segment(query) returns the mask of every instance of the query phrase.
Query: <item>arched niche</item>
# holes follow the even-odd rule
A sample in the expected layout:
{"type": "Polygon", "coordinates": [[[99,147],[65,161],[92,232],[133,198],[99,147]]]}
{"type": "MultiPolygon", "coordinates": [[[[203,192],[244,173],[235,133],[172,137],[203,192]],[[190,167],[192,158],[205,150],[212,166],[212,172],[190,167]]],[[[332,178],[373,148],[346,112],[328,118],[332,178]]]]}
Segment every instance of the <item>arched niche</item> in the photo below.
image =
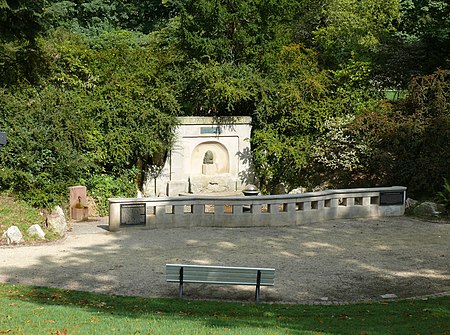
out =
{"type": "Polygon", "coordinates": [[[229,153],[226,147],[220,143],[210,141],[212,142],[204,142],[196,146],[193,151],[191,157],[191,175],[199,175],[204,174],[202,168],[204,164],[205,155],[212,153],[212,161],[216,168],[217,174],[222,174],[229,173],[230,170],[229,153]]]}

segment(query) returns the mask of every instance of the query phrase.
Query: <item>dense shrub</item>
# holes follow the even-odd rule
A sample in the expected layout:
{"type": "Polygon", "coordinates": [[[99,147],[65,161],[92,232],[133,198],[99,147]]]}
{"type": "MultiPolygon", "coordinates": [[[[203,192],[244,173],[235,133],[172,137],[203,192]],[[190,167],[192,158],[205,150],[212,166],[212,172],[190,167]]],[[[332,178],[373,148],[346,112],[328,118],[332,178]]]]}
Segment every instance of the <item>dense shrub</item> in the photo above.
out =
{"type": "MultiPolygon", "coordinates": [[[[13,87],[3,90],[0,96],[0,129],[8,131],[8,143],[1,153],[0,188],[16,191],[36,206],[47,207],[67,198],[67,187],[85,181],[111,178],[119,180],[118,184],[124,185],[122,178],[126,175],[133,184],[136,180],[137,168],[146,169],[152,162],[152,157],[170,148],[178,105],[173,96],[173,90],[156,82],[154,76],[164,68],[159,61],[162,56],[152,52],[148,40],[132,39],[133,35],[119,32],[105,36],[106,43],[98,42],[97,50],[90,48],[80,36],[62,31],[56,31],[53,37],[41,42],[46,59],[47,76],[43,80],[41,87],[24,85],[20,88],[13,87]],[[130,66],[135,63],[134,72],[122,70],[125,65],[130,66]],[[106,42],[112,38],[116,40],[112,45],[106,42]],[[141,42],[141,47],[135,48],[141,42]]],[[[114,188],[96,187],[102,182],[92,182],[97,196],[105,198],[116,195],[130,194],[130,186],[114,188]],[[105,194],[99,195],[99,190],[104,190],[105,194]],[[116,190],[117,194],[107,192],[116,190]]],[[[135,184],[135,190],[141,185],[135,184]]]]}
{"type": "Polygon", "coordinates": [[[355,120],[355,115],[347,115],[345,116],[337,116],[326,121],[324,125],[324,130],[315,140],[311,148],[311,159],[309,167],[313,172],[311,177],[310,184],[315,185],[322,185],[330,187],[346,187],[361,183],[359,186],[363,186],[360,180],[361,176],[361,171],[364,171],[367,159],[371,152],[371,146],[366,142],[361,140],[349,127],[355,120]]]}
{"type": "Polygon", "coordinates": [[[128,198],[136,196],[136,188],[135,177],[137,173],[133,168],[119,176],[114,176],[106,174],[97,174],[82,182],[86,186],[89,191],[89,193],[95,201],[98,214],[102,216],[107,215],[108,211],[108,198],[113,197],[119,197],[128,198]]]}
{"type": "Polygon", "coordinates": [[[333,186],[360,186],[405,185],[412,196],[433,196],[442,186],[442,179],[450,177],[450,71],[438,71],[432,75],[414,78],[409,85],[409,96],[400,104],[382,103],[375,109],[360,114],[343,124],[337,119],[333,121],[335,127],[331,127],[315,142],[313,167],[321,178],[333,186]]]}
{"type": "Polygon", "coordinates": [[[450,183],[446,178],[444,181],[443,190],[437,193],[437,197],[439,202],[442,203],[446,208],[449,215],[450,213],[450,183]]]}
{"type": "Polygon", "coordinates": [[[63,92],[50,86],[38,92],[33,90],[14,95],[4,94],[0,103],[0,127],[8,132],[8,144],[0,154],[2,165],[0,172],[0,186],[20,193],[27,199],[37,206],[46,207],[61,200],[67,193],[67,187],[99,174],[120,177],[136,167],[139,160],[150,160],[154,153],[166,149],[170,142],[174,119],[159,113],[154,107],[144,104],[139,105],[131,101],[125,104],[123,100],[109,101],[100,96],[91,95],[84,92],[63,92]]]}

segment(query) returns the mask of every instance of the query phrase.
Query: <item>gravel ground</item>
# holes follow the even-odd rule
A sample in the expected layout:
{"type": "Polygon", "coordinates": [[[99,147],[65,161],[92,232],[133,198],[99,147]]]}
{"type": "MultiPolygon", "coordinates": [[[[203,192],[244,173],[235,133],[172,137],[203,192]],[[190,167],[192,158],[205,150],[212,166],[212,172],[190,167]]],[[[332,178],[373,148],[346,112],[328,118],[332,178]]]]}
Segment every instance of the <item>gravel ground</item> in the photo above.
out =
{"type": "MultiPolygon", "coordinates": [[[[294,227],[272,228],[181,228],[161,230],[147,230],[136,227],[128,227],[114,233],[108,232],[106,220],[75,223],[64,240],[44,245],[0,247],[0,282],[29,284],[113,294],[152,297],[177,297],[177,284],[165,282],[164,267],[166,263],[177,263],[272,267],[276,269],[276,282],[274,287],[263,287],[261,291],[261,302],[272,303],[344,303],[380,300],[382,295],[392,294],[400,298],[406,298],[437,294],[450,294],[450,224],[442,222],[428,222],[406,217],[354,220],[338,220],[294,227]]],[[[253,301],[255,288],[230,286],[186,284],[185,295],[187,299],[209,299],[253,301]]]]}

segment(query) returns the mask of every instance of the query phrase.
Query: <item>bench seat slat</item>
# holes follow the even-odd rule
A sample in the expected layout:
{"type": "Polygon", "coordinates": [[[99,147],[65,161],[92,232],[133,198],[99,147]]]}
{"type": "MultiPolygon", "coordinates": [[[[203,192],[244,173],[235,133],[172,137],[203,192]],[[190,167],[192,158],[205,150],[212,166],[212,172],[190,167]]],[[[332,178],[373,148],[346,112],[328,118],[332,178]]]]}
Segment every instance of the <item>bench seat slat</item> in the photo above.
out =
{"type": "MultiPolygon", "coordinates": [[[[232,284],[230,283],[241,285],[256,285],[256,274],[254,278],[228,277],[229,278],[219,277],[203,277],[199,276],[195,277],[183,276],[183,282],[187,283],[190,282],[195,283],[193,282],[204,283],[217,283],[232,284]]],[[[261,277],[260,285],[269,286],[274,286],[274,278],[269,278],[261,277]]],[[[167,280],[169,282],[179,282],[179,277],[173,278],[168,277],[167,280]]]]}
{"type": "MultiPolygon", "coordinates": [[[[184,275],[186,276],[193,275],[191,276],[200,275],[207,275],[205,274],[212,276],[218,275],[242,277],[251,277],[257,274],[257,270],[246,271],[232,272],[226,271],[220,270],[222,271],[198,270],[194,270],[185,267],[184,270],[184,275]]],[[[181,268],[176,268],[178,269],[168,270],[166,273],[169,275],[178,275],[179,273],[179,269],[181,268]]],[[[260,271],[262,276],[269,276],[274,274],[274,271],[271,271],[263,270],[261,271],[260,271]]]]}
{"type": "MultiPolygon", "coordinates": [[[[190,284],[188,283],[195,284],[210,284],[215,285],[213,284],[228,285],[239,285],[250,286],[254,286],[257,284],[254,282],[247,282],[249,283],[241,282],[232,282],[214,281],[184,281],[184,283],[190,284]]],[[[264,286],[275,286],[272,284],[266,284],[262,283],[259,285],[264,286]]],[[[170,282],[176,282],[178,283],[180,281],[167,281],[170,282]]]]}
{"type": "Polygon", "coordinates": [[[212,269],[223,270],[221,269],[228,270],[245,270],[243,271],[252,270],[261,271],[266,270],[271,271],[275,271],[275,269],[271,268],[260,268],[250,267],[230,266],[224,266],[210,265],[206,265],[176,264],[166,264],[166,268],[178,268],[182,267],[194,269],[196,268],[203,269],[212,269]]]}
{"type": "MultiPolygon", "coordinates": [[[[186,282],[205,282],[203,283],[214,282],[212,281],[227,283],[232,282],[236,282],[248,285],[256,285],[256,274],[254,278],[229,277],[227,278],[215,276],[216,277],[205,277],[199,276],[195,277],[183,276],[183,281],[186,282]]],[[[260,284],[267,286],[274,286],[274,278],[261,278],[260,284]]],[[[167,278],[167,282],[179,282],[179,277],[175,278],[167,278]]]]}

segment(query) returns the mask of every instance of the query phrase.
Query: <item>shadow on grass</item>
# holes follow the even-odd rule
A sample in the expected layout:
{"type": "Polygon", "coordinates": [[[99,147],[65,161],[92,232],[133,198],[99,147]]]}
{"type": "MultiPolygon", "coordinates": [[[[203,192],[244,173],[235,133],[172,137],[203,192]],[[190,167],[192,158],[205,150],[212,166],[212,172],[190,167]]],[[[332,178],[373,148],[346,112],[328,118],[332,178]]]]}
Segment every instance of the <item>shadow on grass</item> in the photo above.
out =
{"type": "MultiPolygon", "coordinates": [[[[280,305],[263,305],[208,301],[189,301],[174,299],[154,299],[105,295],[76,291],[15,285],[2,285],[0,287],[0,305],[4,314],[11,315],[10,306],[20,307],[20,303],[29,303],[40,306],[45,306],[48,314],[40,318],[56,319],[59,315],[71,315],[75,322],[81,322],[75,317],[81,313],[95,315],[99,324],[108,317],[108,327],[121,327],[113,325],[123,323],[124,319],[136,319],[134,323],[140,330],[151,321],[152,327],[158,329],[158,324],[172,324],[171,330],[176,333],[177,328],[187,330],[187,334],[197,334],[200,328],[207,333],[222,333],[218,330],[228,333],[233,330],[240,334],[270,333],[283,334],[306,334],[319,332],[326,334],[448,334],[450,311],[450,297],[445,297],[422,300],[401,301],[385,303],[361,304],[334,306],[280,305]],[[58,310],[57,314],[53,314],[52,307],[58,310]],[[64,307],[68,310],[61,312],[60,307],[64,307]]],[[[127,332],[131,334],[134,330],[131,325],[127,332]]],[[[69,318],[66,322],[66,327],[71,327],[69,318]]],[[[15,325],[10,325],[12,330],[15,325]]],[[[102,329],[107,333],[107,329],[102,329]]]]}

